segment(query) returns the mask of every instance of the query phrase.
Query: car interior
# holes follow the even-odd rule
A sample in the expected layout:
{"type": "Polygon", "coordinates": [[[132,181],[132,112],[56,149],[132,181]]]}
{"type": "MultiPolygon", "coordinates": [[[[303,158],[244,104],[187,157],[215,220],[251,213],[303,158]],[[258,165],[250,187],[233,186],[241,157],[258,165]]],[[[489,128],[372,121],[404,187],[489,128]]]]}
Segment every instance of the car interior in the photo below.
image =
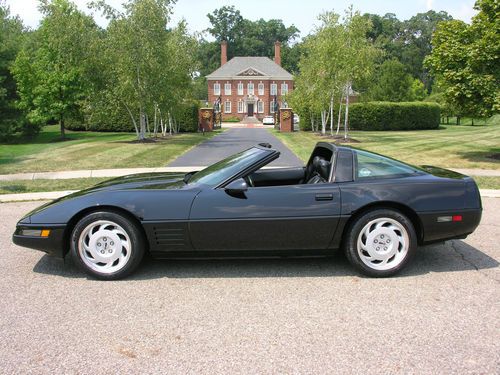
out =
{"type": "Polygon", "coordinates": [[[278,168],[260,169],[245,177],[245,180],[250,187],[279,186],[303,184],[311,184],[324,183],[329,181],[332,164],[333,151],[322,147],[316,147],[313,152],[306,167],[278,168]]]}

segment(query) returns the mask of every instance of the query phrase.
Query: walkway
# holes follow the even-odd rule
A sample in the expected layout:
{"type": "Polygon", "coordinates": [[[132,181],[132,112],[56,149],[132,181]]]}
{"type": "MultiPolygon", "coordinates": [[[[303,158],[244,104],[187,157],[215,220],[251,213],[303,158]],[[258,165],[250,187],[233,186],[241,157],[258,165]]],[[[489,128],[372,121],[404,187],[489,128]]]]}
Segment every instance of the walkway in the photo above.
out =
{"type": "Polygon", "coordinates": [[[269,164],[269,166],[281,167],[292,166],[302,166],[304,163],[276,137],[266,129],[258,128],[230,128],[224,132],[200,144],[186,153],[180,156],[168,165],[170,167],[183,167],[205,165],[209,165],[238,152],[242,151],[262,142],[269,143],[277,150],[281,153],[280,157],[276,160],[269,164]]]}

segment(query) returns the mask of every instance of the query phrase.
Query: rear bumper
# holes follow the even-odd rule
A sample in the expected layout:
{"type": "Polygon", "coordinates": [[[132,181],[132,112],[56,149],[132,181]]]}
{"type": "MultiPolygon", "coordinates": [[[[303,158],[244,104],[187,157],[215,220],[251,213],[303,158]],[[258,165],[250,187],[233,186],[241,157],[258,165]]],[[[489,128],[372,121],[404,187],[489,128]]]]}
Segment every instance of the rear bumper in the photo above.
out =
{"type": "Polygon", "coordinates": [[[12,238],[13,241],[16,245],[42,251],[54,257],[63,258],[66,253],[64,237],[65,229],[66,225],[56,225],[24,224],[18,224],[12,238]],[[21,235],[23,229],[50,229],[50,235],[46,238],[34,236],[21,235]]]}
{"type": "Polygon", "coordinates": [[[469,209],[449,211],[418,213],[422,223],[423,235],[423,244],[452,239],[464,239],[476,229],[480,222],[482,214],[482,209],[469,209]],[[453,216],[457,216],[457,215],[461,216],[463,220],[459,221],[439,222],[438,218],[453,216]]]}

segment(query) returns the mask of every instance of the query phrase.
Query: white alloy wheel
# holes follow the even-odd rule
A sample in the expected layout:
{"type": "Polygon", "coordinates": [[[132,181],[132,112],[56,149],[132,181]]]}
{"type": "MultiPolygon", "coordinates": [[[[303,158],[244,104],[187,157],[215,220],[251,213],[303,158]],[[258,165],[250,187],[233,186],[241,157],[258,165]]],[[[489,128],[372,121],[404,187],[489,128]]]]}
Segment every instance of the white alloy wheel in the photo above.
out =
{"type": "Polygon", "coordinates": [[[381,271],[385,271],[393,269],[399,266],[406,258],[410,244],[408,232],[402,224],[392,218],[382,217],[370,221],[363,227],[358,236],[357,243],[357,251],[360,259],[365,265],[374,270],[381,271]]]}
{"type": "Polygon", "coordinates": [[[121,226],[114,222],[107,220],[99,220],[91,223],[81,232],[78,241],[78,251],[81,259],[87,267],[94,271],[104,274],[110,274],[119,271],[127,264],[131,257],[132,243],[128,234],[121,226]]]}

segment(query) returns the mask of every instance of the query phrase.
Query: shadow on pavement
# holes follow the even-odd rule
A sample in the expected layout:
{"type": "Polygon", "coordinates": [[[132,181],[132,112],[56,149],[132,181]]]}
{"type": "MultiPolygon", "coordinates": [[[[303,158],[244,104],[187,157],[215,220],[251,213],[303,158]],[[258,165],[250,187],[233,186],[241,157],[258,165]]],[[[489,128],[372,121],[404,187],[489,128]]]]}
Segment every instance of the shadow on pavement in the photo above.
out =
{"type": "MultiPolygon", "coordinates": [[[[341,253],[337,252],[334,256],[326,258],[239,259],[181,260],[154,260],[147,256],[137,271],[125,280],[145,280],[161,278],[251,278],[274,277],[322,277],[359,276],[341,253]]],[[[499,267],[499,262],[461,240],[448,241],[444,244],[421,247],[409,264],[397,277],[403,277],[421,275],[433,272],[451,272],[488,269],[499,267]]],[[[72,278],[86,278],[86,274],[79,270],[69,257],[64,261],[44,255],[33,268],[34,272],[72,278]]]]}

